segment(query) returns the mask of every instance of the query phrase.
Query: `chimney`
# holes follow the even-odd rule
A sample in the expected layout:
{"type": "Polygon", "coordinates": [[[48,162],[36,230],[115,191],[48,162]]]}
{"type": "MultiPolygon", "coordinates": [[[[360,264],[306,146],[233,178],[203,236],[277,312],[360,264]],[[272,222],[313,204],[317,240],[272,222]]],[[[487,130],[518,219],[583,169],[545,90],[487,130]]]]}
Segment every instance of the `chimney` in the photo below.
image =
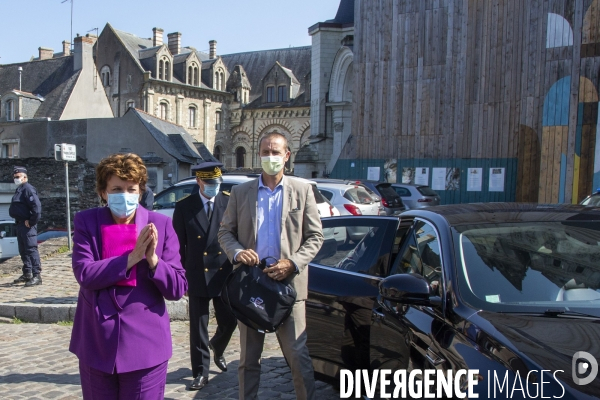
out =
{"type": "Polygon", "coordinates": [[[67,41],[63,41],[62,43],[63,47],[63,56],[69,56],[70,54],[70,50],[71,42],[67,41]]]}
{"type": "Polygon", "coordinates": [[[170,33],[166,36],[168,36],[168,46],[170,51],[172,55],[176,55],[180,53],[181,49],[181,36],[182,34],[178,32],[173,32],[175,33],[170,33]]]}
{"type": "Polygon", "coordinates": [[[39,58],[40,60],[44,60],[53,58],[53,53],[54,55],[53,49],[41,47],[38,48],[39,52],[39,58]]]}
{"type": "Polygon", "coordinates": [[[163,43],[163,36],[164,30],[156,27],[152,29],[153,33],[153,46],[161,46],[163,43]]]}
{"type": "Polygon", "coordinates": [[[217,42],[216,40],[213,40],[209,41],[210,50],[209,53],[209,59],[215,59],[216,57],[216,48],[217,42]]]}
{"type": "Polygon", "coordinates": [[[84,37],[77,35],[74,41],[74,70],[76,71],[80,70],[85,67],[92,67],[94,62],[93,57],[93,47],[97,40],[97,36],[88,34],[84,37]]]}

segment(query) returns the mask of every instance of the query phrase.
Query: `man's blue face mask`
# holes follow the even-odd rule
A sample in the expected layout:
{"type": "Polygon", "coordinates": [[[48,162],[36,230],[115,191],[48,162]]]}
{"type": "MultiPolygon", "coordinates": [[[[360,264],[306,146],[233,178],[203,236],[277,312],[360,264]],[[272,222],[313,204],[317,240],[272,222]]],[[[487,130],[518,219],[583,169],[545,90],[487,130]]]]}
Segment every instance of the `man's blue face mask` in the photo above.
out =
{"type": "Polygon", "coordinates": [[[219,191],[220,185],[219,183],[215,184],[204,184],[204,188],[203,192],[206,196],[211,198],[216,196],[217,195],[219,191]]]}

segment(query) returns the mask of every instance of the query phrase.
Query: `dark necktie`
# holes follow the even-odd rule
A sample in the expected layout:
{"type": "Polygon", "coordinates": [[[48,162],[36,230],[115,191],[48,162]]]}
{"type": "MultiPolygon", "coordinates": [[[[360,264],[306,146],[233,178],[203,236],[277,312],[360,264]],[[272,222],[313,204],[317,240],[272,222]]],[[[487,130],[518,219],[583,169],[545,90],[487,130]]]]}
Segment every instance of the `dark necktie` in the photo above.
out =
{"type": "Polygon", "coordinates": [[[209,222],[210,221],[212,213],[212,203],[211,201],[207,201],[206,206],[206,211],[209,222]]]}

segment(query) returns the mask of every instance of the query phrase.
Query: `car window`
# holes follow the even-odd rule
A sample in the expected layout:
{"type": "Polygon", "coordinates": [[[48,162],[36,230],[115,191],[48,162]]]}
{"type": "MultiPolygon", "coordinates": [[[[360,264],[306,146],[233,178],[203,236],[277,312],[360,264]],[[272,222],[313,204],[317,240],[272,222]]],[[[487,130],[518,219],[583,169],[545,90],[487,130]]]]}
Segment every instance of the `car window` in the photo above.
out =
{"type": "Polygon", "coordinates": [[[317,204],[320,204],[325,202],[325,200],[324,198],[317,188],[316,185],[312,184],[311,183],[311,187],[317,204]]]}
{"type": "Polygon", "coordinates": [[[16,231],[15,224],[11,223],[2,223],[4,224],[0,224],[0,231],[2,231],[6,232],[6,236],[8,237],[12,237],[16,236],[16,231]]]}
{"type": "Polygon", "coordinates": [[[313,262],[321,265],[348,271],[375,276],[386,276],[398,222],[384,219],[380,220],[335,219],[331,218],[335,220],[327,219],[322,220],[324,229],[346,229],[348,240],[346,244],[338,245],[334,239],[325,242],[313,262]]]}
{"type": "Polygon", "coordinates": [[[333,193],[327,190],[321,189],[319,189],[320,193],[328,200],[331,201],[333,197],[333,193]]]}
{"type": "Polygon", "coordinates": [[[599,206],[600,204],[600,195],[593,195],[583,201],[582,202],[581,204],[583,205],[590,206],[599,206]]]}
{"type": "Polygon", "coordinates": [[[416,188],[423,196],[437,196],[437,193],[429,187],[427,186],[421,186],[416,188]]]}
{"type": "Polygon", "coordinates": [[[153,205],[154,209],[170,208],[174,208],[176,202],[190,195],[194,190],[198,190],[198,184],[191,184],[178,186],[173,187],[162,193],[156,196],[153,205]]]}
{"type": "Polygon", "coordinates": [[[402,247],[401,255],[394,264],[391,274],[412,273],[416,273],[422,276],[431,284],[434,289],[438,288],[442,278],[442,270],[439,241],[435,230],[431,225],[422,221],[415,221],[413,228],[408,234],[402,247]]]}
{"type": "Polygon", "coordinates": [[[400,197],[399,196],[395,190],[391,187],[392,186],[388,184],[386,185],[378,185],[377,188],[382,197],[386,199],[388,201],[390,201],[398,197],[400,197]]]}
{"type": "Polygon", "coordinates": [[[410,190],[406,188],[402,187],[394,186],[393,188],[398,195],[404,197],[410,197],[411,195],[410,190]]]}
{"type": "Polygon", "coordinates": [[[352,202],[359,204],[371,204],[375,201],[363,187],[354,187],[356,188],[351,188],[345,191],[344,197],[352,202]]]}

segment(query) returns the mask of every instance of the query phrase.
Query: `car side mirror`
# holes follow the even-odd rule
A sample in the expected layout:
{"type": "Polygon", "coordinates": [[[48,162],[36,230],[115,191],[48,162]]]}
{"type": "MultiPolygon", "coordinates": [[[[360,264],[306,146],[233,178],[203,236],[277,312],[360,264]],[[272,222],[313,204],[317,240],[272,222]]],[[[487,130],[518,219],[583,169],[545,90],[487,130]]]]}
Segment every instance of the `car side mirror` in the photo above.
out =
{"type": "Polygon", "coordinates": [[[6,231],[0,231],[0,238],[2,238],[6,237],[6,231]]]}
{"type": "Polygon", "coordinates": [[[399,274],[392,275],[382,280],[379,284],[379,294],[386,300],[403,304],[413,305],[436,306],[440,306],[442,302],[440,296],[431,296],[431,287],[428,281],[422,276],[418,274],[399,274]]]}

